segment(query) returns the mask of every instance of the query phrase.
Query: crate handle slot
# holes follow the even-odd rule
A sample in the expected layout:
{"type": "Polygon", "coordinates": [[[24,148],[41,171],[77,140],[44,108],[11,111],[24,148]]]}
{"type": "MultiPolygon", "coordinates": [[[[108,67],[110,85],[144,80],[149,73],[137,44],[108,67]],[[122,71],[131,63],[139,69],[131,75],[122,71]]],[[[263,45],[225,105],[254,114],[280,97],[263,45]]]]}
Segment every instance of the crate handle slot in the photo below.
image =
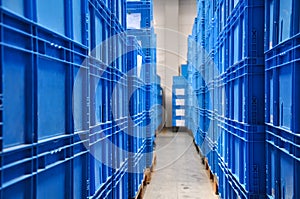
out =
{"type": "Polygon", "coordinates": [[[1,93],[0,98],[0,109],[3,109],[3,95],[1,93]]]}

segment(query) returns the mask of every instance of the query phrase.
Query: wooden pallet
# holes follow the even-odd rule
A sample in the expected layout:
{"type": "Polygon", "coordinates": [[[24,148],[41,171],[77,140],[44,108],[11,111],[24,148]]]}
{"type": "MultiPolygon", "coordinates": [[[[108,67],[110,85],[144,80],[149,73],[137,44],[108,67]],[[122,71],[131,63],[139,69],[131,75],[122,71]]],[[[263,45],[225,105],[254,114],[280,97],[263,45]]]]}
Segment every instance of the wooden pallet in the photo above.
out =
{"type": "Polygon", "coordinates": [[[218,195],[219,194],[218,189],[219,188],[218,184],[218,180],[216,176],[214,174],[213,185],[213,190],[216,195],[218,195]]]}
{"type": "Polygon", "coordinates": [[[157,160],[156,153],[157,152],[153,151],[153,157],[151,169],[151,172],[153,172],[156,165],[157,160]]]}
{"type": "Polygon", "coordinates": [[[193,140],[193,142],[197,152],[200,156],[202,164],[205,165],[205,156],[203,156],[199,147],[195,142],[195,140],[193,140]]]}
{"type": "Polygon", "coordinates": [[[206,158],[204,158],[203,163],[204,161],[205,168],[207,172],[207,174],[211,181],[213,188],[214,193],[217,195],[218,195],[218,180],[216,175],[214,175],[210,168],[208,163],[208,159],[206,158]]]}
{"type": "Polygon", "coordinates": [[[156,154],[154,150],[153,154],[152,165],[150,168],[146,168],[144,172],[143,182],[140,187],[135,199],[143,199],[143,198],[146,188],[147,185],[150,184],[152,177],[152,172],[153,172],[156,165],[156,154]]]}
{"type": "MultiPolygon", "coordinates": [[[[140,186],[136,196],[135,199],[142,199],[144,194],[144,184],[143,182],[140,186]]],[[[144,178],[145,180],[145,176],[144,174],[144,178]]]]}

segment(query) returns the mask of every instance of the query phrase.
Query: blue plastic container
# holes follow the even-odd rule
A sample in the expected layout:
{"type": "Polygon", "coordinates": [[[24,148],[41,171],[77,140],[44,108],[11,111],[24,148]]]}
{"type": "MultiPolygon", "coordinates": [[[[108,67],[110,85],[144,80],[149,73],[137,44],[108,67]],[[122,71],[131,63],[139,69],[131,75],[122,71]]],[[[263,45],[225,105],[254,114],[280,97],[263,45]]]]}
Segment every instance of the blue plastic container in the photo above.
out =
{"type": "Polygon", "coordinates": [[[188,67],[185,63],[185,65],[181,65],[181,74],[187,81],[188,77],[188,67]]]}
{"type": "Polygon", "coordinates": [[[128,1],[127,4],[127,28],[130,29],[138,29],[151,28],[152,26],[153,14],[153,10],[152,8],[153,6],[151,1],[128,1]]]}
{"type": "MultiPolygon", "coordinates": [[[[149,73],[150,65],[145,65],[139,66],[136,57],[139,55],[143,57],[143,63],[145,58],[141,47],[138,43],[137,38],[140,38],[136,36],[129,36],[128,39],[129,43],[127,57],[128,71],[130,71],[128,78],[128,92],[134,94],[130,97],[130,103],[129,110],[131,117],[131,121],[129,123],[128,131],[133,133],[129,137],[128,141],[129,151],[130,151],[128,159],[128,177],[129,181],[128,188],[129,193],[128,198],[135,198],[143,181],[144,173],[145,168],[149,168],[152,166],[154,133],[155,133],[156,125],[154,118],[156,118],[158,113],[154,111],[153,106],[159,101],[152,97],[156,95],[155,90],[157,84],[147,84],[147,81],[154,81],[151,79],[146,80],[144,76],[149,73]],[[138,75],[139,71],[141,75],[138,75]],[[151,100],[145,100],[151,98],[151,100]]],[[[149,77],[154,79],[154,75],[149,77]]]]}
{"type": "MultiPolygon", "coordinates": [[[[153,29],[152,22],[153,18],[152,1],[127,1],[127,23],[128,33],[135,36],[140,45],[144,55],[145,55],[144,61],[140,69],[142,84],[139,89],[143,89],[143,97],[142,108],[138,111],[132,110],[137,114],[141,114],[143,118],[139,126],[136,127],[146,127],[143,136],[143,143],[145,140],[145,146],[143,153],[146,153],[141,157],[145,162],[145,167],[142,167],[143,170],[146,167],[151,167],[152,163],[152,158],[153,144],[155,132],[158,126],[156,121],[158,116],[158,112],[154,108],[157,104],[157,98],[155,97],[156,93],[155,86],[156,88],[156,36],[153,29]]],[[[130,194],[130,198],[134,197],[140,185],[140,177],[139,179],[140,173],[136,175],[131,175],[131,177],[136,184],[131,185],[130,194]]],[[[135,103],[140,102],[141,98],[137,98],[135,103]]],[[[131,165],[132,169],[136,166],[131,165]]],[[[138,128],[132,128],[135,129],[140,129],[138,128]]]]}
{"type": "Polygon", "coordinates": [[[263,49],[264,41],[264,20],[256,20],[257,16],[264,18],[264,2],[257,1],[240,0],[242,1],[220,1],[216,3],[212,1],[197,1],[198,12],[194,24],[192,34],[189,38],[188,59],[189,82],[192,86],[196,98],[193,102],[196,119],[187,124],[191,126],[196,142],[201,150],[207,157],[210,168],[219,180],[219,190],[222,198],[264,198],[266,185],[264,181],[265,177],[264,146],[264,121],[265,99],[264,80],[264,53],[263,49]],[[263,153],[253,156],[254,149],[259,149],[263,153]],[[241,162],[250,167],[245,170],[241,162]],[[223,138],[226,134],[226,141],[222,142],[223,138]],[[256,177],[260,179],[257,183],[256,177]],[[199,127],[195,128],[198,123],[199,127]]]}
{"type": "MultiPolygon", "coordinates": [[[[126,15],[127,9],[126,4],[127,6],[127,1],[125,0],[119,0],[117,1],[107,1],[107,3],[111,4],[111,10],[110,8],[112,15],[112,21],[117,24],[115,25],[119,25],[123,28],[126,29],[127,25],[126,24],[126,15]]],[[[101,0],[100,3],[105,3],[105,0],[101,0]]]]}
{"type": "MultiPolygon", "coordinates": [[[[244,197],[248,197],[251,195],[263,198],[265,195],[265,181],[266,177],[265,170],[265,154],[260,152],[265,152],[265,141],[264,126],[255,126],[241,125],[237,126],[232,122],[227,121],[224,123],[221,122],[221,131],[218,148],[219,159],[226,164],[228,171],[229,169],[230,175],[234,175],[234,179],[239,186],[240,193],[244,192],[243,193],[244,197]]],[[[218,190],[224,192],[227,190],[218,190]]]]}
{"type": "Polygon", "coordinates": [[[270,198],[282,197],[289,198],[297,198],[299,195],[298,184],[299,186],[300,179],[298,174],[300,166],[299,158],[300,152],[299,143],[299,139],[297,135],[290,134],[291,132],[274,127],[268,125],[266,130],[267,136],[267,160],[266,158],[267,166],[267,196],[270,198]]]}
{"type": "Polygon", "coordinates": [[[88,139],[82,140],[81,136],[87,138],[87,132],[80,135],[70,135],[63,138],[52,141],[47,141],[21,148],[4,152],[1,154],[2,166],[1,194],[3,198],[11,198],[22,197],[26,198],[30,197],[47,198],[84,198],[88,195],[86,183],[88,179],[87,167],[88,157],[88,151],[82,143],[88,143],[88,139]],[[49,193],[47,189],[56,190],[56,192],[49,193]],[[68,192],[67,196],[64,194],[68,192]]]}
{"type": "MultiPolygon", "coordinates": [[[[137,36],[136,37],[141,46],[144,53],[146,57],[145,59],[147,63],[150,63],[155,64],[156,62],[156,36],[153,29],[141,29],[137,30],[128,30],[128,33],[131,35],[137,36]]],[[[156,71],[156,67],[152,67],[155,73],[156,71]]]]}
{"type": "MultiPolygon", "coordinates": [[[[154,128],[147,129],[150,139],[148,140],[141,138],[144,133],[140,130],[134,131],[135,139],[126,134],[136,125],[143,124],[161,113],[152,111],[151,106],[157,102],[162,103],[161,96],[147,104],[146,97],[150,98],[154,88],[147,90],[143,84],[152,81],[156,76],[156,54],[155,47],[146,50],[151,67],[142,68],[139,75],[137,69],[129,81],[126,74],[137,61],[137,54],[144,56],[140,48],[130,56],[121,54],[127,50],[127,37],[123,33],[126,27],[126,1],[87,1],[71,0],[67,2],[53,1],[46,3],[38,0],[30,3],[2,1],[0,10],[1,18],[0,28],[2,32],[1,43],[1,85],[0,96],[1,126],[1,175],[0,190],[2,198],[122,198],[135,197],[136,191],[128,193],[131,182],[129,178],[130,167],[136,167],[138,172],[134,189],[137,191],[143,180],[143,171],[150,164],[154,128]],[[129,87],[141,88],[135,95],[130,114],[134,121],[134,125],[128,124],[128,111],[126,107],[129,103],[128,94],[129,87]],[[117,34],[118,42],[113,40],[114,49],[103,45],[104,41],[117,34]],[[139,160],[128,157],[127,151],[138,153],[139,160]],[[122,96],[123,101],[110,101],[116,96],[122,96]],[[133,148],[128,149],[128,143],[132,144],[133,148]],[[145,151],[150,153],[146,158],[145,151]]],[[[151,47],[155,42],[155,35],[151,30],[147,41],[151,47]]],[[[141,24],[149,24],[146,20],[141,24]]],[[[151,20],[152,13],[148,15],[151,20]]]]}
{"type": "Polygon", "coordinates": [[[188,96],[188,87],[187,80],[182,76],[175,76],[173,77],[172,96],[172,123],[174,127],[182,126],[186,126],[187,125],[186,120],[186,112],[188,96]]]}
{"type": "Polygon", "coordinates": [[[299,132],[299,96],[299,63],[300,35],[298,34],[267,51],[266,52],[265,86],[266,90],[266,112],[265,116],[267,140],[267,193],[268,197],[272,197],[287,198],[292,197],[296,198],[300,196],[297,188],[299,185],[299,177],[297,173],[299,170],[299,132]]]}
{"type": "Polygon", "coordinates": [[[298,123],[299,117],[299,106],[297,100],[299,99],[298,88],[299,79],[297,75],[299,72],[298,65],[299,67],[298,57],[299,59],[298,51],[299,53],[299,33],[298,35],[277,46],[271,50],[266,52],[266,119],[266,123],[272,126],[277,126],[289,130],[294,133],[298,132],[300,128],[298,123]]]}
{"type": "Polygon", "coordinates": [[[281,44],[298,34],[300,32],[299,27],[299,14],[293,9],[299,7],[299,2],[295,0],[291,0],[283,2],[278,0],[274,1],[269,0],[265,2],[265,26],[266,30],[265,39],[265,52],[275,47],[279,44],[281,44]]]}

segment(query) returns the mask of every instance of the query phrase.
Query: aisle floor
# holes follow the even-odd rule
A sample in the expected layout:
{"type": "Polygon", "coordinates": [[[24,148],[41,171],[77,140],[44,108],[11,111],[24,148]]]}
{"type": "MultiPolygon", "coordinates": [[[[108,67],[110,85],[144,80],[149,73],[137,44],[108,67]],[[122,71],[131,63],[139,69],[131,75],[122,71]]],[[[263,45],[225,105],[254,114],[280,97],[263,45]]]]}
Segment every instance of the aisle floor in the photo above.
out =
{"type": "Polygon", "coordinates": [[[165,130],[157,136],[156,143],[156,150],[157,162],[152,177],[151,183],[147,186],[144,197],[146,199],[182,199],[186,198],[197,199],[214,199],[218,198],[213,192],[212,185],[205,169],[201,162],[201,159],[194,146],[192,137],[187,132],[181,132],[175,133],[165,130]]]}

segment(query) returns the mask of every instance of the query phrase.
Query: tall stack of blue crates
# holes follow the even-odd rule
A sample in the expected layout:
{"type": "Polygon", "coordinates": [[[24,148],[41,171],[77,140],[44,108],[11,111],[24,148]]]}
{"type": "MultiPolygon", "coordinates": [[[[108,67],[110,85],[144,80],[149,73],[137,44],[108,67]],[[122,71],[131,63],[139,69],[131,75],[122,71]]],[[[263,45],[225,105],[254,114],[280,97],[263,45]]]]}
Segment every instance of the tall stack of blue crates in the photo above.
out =
{"type": "Polygon", "coordinates": [[[197,45],[198,38],[196,33],[198,20],[197,17],[194,22],[193,28],[192,30],[193,34],[189,36],[188,41],[188,56],[187,54],[188,59],[187,68],[188,76],[187,81],[188,79],[188,85],[187,96],[188,100],[186,104],[186,124],[187,128],[191,130],[193,134],[195,141],[196,145],[200,145],[200,135],[199,130],[200,124],[199,126],[200,111],[198,98],[197,98],[200,90],[199,83],[200,78],[199,77],[199,72],[197,74],[196,71],[199,71],[199,68],[197,70],[196,66],[198,66],[197,62],[199,57],[198,54],[197,49],[199,48],[197,45]]]}
{"type": "MultiPolygon", "coordinates": [[[[266,177],[265,164],[265,142],[264,123],[265,99],[263,83],[264,85],[264,54],[263,50],[264,40],[264,24],[263,20],[257,20],[258,17],[264,18],[264,2],[260,1],[238,1],[227,7],[229,14],[224,16],[227,20],[224,24],[223,29],[215,27],[220,30],[218,39],[223,40],[222,35],[225,34],[225,41],[216,43],[216,51],[219,56],[216,60],[218,66],[219,73],[217,77],[218,81],[217,93],[221,92],[225,88],[225,96],[221,95],[225,100],[225,107],[224,114],[218,114],[219,144],[218,150],[219,160],[218,164],[219,168],[219,182],[225,181],[225,183],[220,183],[220,193],[226,197],[238,195],[239,197],[246,198],[254,197],[259,198],[264,198],[266,186],[265,181],[266,177]],[[226,189],[229,183],[233,185],[231,189],[226,189]],[[227,177],[228,173],[234,177],[227,177]],[[223,56],[223,48],[225,48],[225,53],[223,56]]],[[[223,4],[220,4],[220,9],[222,9],[223,4]]],[[[222,17],[219,21],[223,21],[222,17]]]]}
{"type": "Polygon", "coordinates": [[[142,127],[145,119],[145,115],[146,105],[145,101],[146,89],[144,86],[144,78],[145,74],[140,69],[145,61],[142,49],[139,45],[138,42],[134,36],[129,36],[128,41],[129,44],[128,49],[128,77],[129,95],[131,95],[129,105],[129,113],[130,117],[129,122],[129,140],[128,138],[129,154],[128,166],[129,170],[129,181],[130,183],[128,188],[129,192],[129,198],[134,198],[139,190],[140,185],[143,183],[143,169],[146,168],[145,150],[146,144],[146,137],[143,135],[145,131],[142,127]],[[137,57],[140,57],[140,61],[137,57]]]}
{"type": "Polygon", "coordinates": [[[177,127],[183,127],[187,126],[186,122],[186,116],[188,96],[188,66],[184,64],[185,65],[181,65],[180,70],[181,75],[179,76],[174,76],[173,78],[172,91],[172,125],[174,128],[177,127]]]}
{"type": "Polygon", "coordinates": [[[300,72],[298,67],[300,41],[299,37],[300,27],[300,14],[296,11],[300,4],[297,0],[270,0],[266,1],[248,0],[222,0],[218,1],[198,0],[197,5],[198,13],[194,23],[192,34],[188,39],[188,79],[193,91],[188,93],[190,100],[187,105],[187,111],[189,115],[194,114],[187,123],[187,127],[193,132],[195,142],[206,157],[211,171],[216,177],[221,198],[300,198],[299,186],[300,178],[298,174],[300,168],[299,157],[299,114],[300,110],[297,101],[299,97],[299,79],[296,75],[300,72]]]}
{"type": "Polygon", "coordinates": [[[152,155],[151,149],[147,149],[147,140],[144,135],[148,133],[154,134],[154,130],[159,124],[161,115],[158,111],[151,113],[158,118],[150,132],[143,126],[148,122],[147,111],[149,95],[157,96],[152,103],[161,103],[160,88],[160,81],[156,81],[157,85],[156,89],[148,90],[146,84],[150,75],[138,66],[137,62],[141,62],[142,68],[149,59],[156,60],[154,53],[146,55],[136,39],[127,35],[127,2],[123,0],[114,1],[90,0],[55,0],[51,1],[32,0],[28,1],[0,1],[0,33],[1,72],[0,103],[0,168],[0,198],[133,198],[137,192],[129,188],[134,186],[138,189],[142,182],[144,170],[150,165],[142,154],[147,150],[152,155]],[[135,181],[130,178],[132,173],[136,174],[135,181]],[[130,160],[134,156],[135,166],[130,160]],[[138,130],[132,133],[136,126],[138,130]]]}
{"type": "Polygon", "coordinates": [[[265,3],[265,24],[266,29],[265,40],[265,73],[266,107],[265,117],[267,161],[267,198],[300,198],[300,192],[299,188],[300,184],[300,141],[299,137],[300,127],[300,108],[299,104],[300,94],[300,80],[299,76],[300,72],[300,64],[299,60],[300,56],[300,16],[297,10],[300,6],[299,1],[293,0],[284,1],[280,0],[267,0],[265,3]]]}
{"type": "Polygon", "coordinates": [[[186,126],[185,114],[186,108],[185,103],[186,105],[187,97],[186,93],[187,91],[187,83],[186,79],[182,76],[173,76],[172,95],[172,126],[175,127],[182,127],[186,126]]]}
{"type": "MultiPolygon", "coordinates": [[[[155,133],[158,128],[161,121],[161,117],[162,115],[160,106],[156,106],[158,102],[161,102],[161,98],[160,93],[161,89],[160,84],[160,79],[157,75],[156,68],[156,35],[154,34],[153,23],[153,5],[152,1],[146,0],[144,1],[127,1],[127,12],[128,34],[133,35],[141,47],[143,53],[145,57],[142,67],[140,69],[142,74],[144,74],[145,78],[143,78],[143,86],[145,97],[145,108],[142,114],[143,118],[143,123],[139,125],[139,129],[144,129],[145,132],[143,136],[145,140],[143,147],[143,151],[141,151],[141,156],[145,158],[146,164],[146,168],[150,168],[152,166],[153,156],[153,150],[155,138],[155,133]]],[[[134,198],[135,194],[139,187],[132,185],[129,189],[131,194],[130,196],[134,198]]],[[[134,178],[131,173],[132,180],[134,181],[134,178]]],[[[135,160],[130,162],[135,163],[135,160]]]]}
{"type": "Polygon", "coordinates": [[[204,138],[204,142],[201,146],[202,152],[206,155],[210,169],[217,177],[219,188],[220,196],[224,198],[263,198],[265,191],[265,158],[264,154],[259,154],[260,151],[264,151],[264,142],[265,138],[264,129],[264,88],[258,86],[264,84],[264,54],[263,50],[264,26],[263,20],[256,20],[256,17],[264,17],[264,5],[263,1],[242,0],[240,1],[198,1],[200,23],[204,23],[204,25],[199,27],[198,32],[200,32],[202,56],[200,63],[200,73],[204,81],[201,86],[203,87],[202,106],[199,107],[204,110],[200,117],[200,127],[204,138]]]}

